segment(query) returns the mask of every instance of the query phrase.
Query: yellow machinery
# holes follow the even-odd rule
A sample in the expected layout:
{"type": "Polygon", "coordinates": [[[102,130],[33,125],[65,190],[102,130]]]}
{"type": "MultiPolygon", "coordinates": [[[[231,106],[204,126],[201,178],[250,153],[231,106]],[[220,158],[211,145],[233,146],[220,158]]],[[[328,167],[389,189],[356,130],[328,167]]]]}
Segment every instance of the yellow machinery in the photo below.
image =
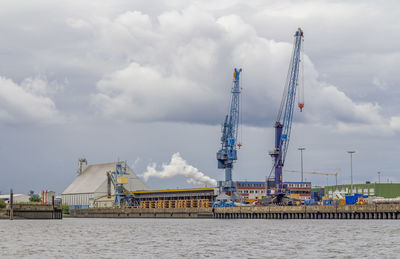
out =
{"type": "Polygon", "coordinates": [[[359,197],[358,198],[358,202],[357,200],[356,205],[364,205],[369,203],[361,196],[359,197]]]}
{"type": "Polygon", "coordinates": [[[128,177],[122,176],[118,176],[117,179],[117,184],[128,184],[128,177]]]}
{"type": "Polygon", "coordinates": [[[195,200],[191,199],[193,200],[169,200],[147,201],[141,201],[139,207],[140,208],[208,208],[212,207],[212,203],[210,200],[206,199],[199,199],[195,200]]]}
{"type": "Polygon", "coordinates": [[[132,194],[138,202],[140,208],[207,208],[212,207],[212,202],[215,196],[214,188],[193,188],[189,189],[181,189],[159,190],[133,191],[132,194]]]}

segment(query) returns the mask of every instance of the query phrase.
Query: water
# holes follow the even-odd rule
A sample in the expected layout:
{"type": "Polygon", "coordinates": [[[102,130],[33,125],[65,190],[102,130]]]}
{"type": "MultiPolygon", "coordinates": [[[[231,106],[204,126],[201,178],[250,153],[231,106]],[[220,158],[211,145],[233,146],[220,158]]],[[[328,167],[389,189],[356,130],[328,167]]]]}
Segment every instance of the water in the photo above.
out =
{"type": "Polygon", "coordinates": [[[310,258],[332,257],[365,258],[400,258],[400,220],[248,220],[243,219],[231,220],[205,219],[76,219],[66,218],[61,221],[55,220],[0,220],[0,258],[139,258],[275,258],[289,257],[310,258]]]}

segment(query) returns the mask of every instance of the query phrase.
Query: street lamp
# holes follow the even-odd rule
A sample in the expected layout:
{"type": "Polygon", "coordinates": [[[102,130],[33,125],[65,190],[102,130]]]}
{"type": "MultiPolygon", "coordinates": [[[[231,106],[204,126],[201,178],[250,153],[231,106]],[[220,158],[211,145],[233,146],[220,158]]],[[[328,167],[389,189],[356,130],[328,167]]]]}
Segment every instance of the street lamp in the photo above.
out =
{"type": "Polygon", "coordinates": [[[356,152],[354,151],[347,151],[350,155],[350,161],[351,177],[351,190],[350,194],[353,194],[353,172],[352,159],[352,155],[356,152]]]}
{"type": "Polygon", "coordinates": [[[303,150],[305,150],[305,149],[304,147],[301,147],[297,149],[300,150],[301,154],[301,181],[303,184],[303,150]]]}

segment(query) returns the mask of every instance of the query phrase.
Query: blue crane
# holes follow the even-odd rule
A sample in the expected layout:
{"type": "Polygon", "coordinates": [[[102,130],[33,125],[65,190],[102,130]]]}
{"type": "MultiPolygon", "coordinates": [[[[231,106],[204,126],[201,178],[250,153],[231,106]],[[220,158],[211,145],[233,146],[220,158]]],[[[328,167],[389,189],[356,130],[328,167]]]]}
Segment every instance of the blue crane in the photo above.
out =
{"type": "Polygon", "coordinates": [[[240,96],[240,88],[239,77],[242,70],[241,68],[239,69],[235,68],[233,76],[234,77],[233,82],[231,102],[230,107],[230,111],[228,115],[226,115],[222,130],[221,145],[221,149],[217,152],[218,168],[221,169],[225,169],[225,181],[217,183],[221,189],[221,193],[223,192],[230,196],[236,191],[232,181],[232,172],[233,164],[237,159],[237,147],[240,148],[241,144],[237,142],[239,120],[240,96]]]}
{"type": "Polygon", "coordinates": [[[115,185],[115,200],[114,204],[118,206],[119,207],[121,206],[121,202],[124,192],[124,188],[122,182],[120,181],[121,177],[123,180],[125,168],[124,168],[121,163],[117,163],[116,166],[114,174],[114,180],[113,178],[115,185]]]}
{"type": "MultiPolygon", "coordinates": [[[[275,175],[273,187],[268,189],[268,194],[277,197],[279,201],[286,194],[286,190],[282,183],[282,170],[284,165],[290,139],[291,128],[292,124],[295,99],[300,67],[299,68],[301,51],[303,40],[303,32],[299,27],[294,36],[294,45],[288,73],[287,80],[284,90],[276,122],[274,126],[275,130],[275,148],[270,154],[273,159],[273,168],[275,175]],[[270,190],[274,188],[274,191],[270,190]]],[[[298,105],[301,111],[304,106],[304,102],[300,99],[298,105]]]]}
{"type": "Polygon", "coordinates": [[[115,171],[108,171],[106,174],[108,179],[107,181],[108,193],[108,197],[111,197],[111,184],[115,185],[114,186],[114,190],[115,196],[114,205],[119,207],[123,206],[137,206],[137,200],[135,200],[133,195],[123,186],[128,183],[129,179],[126,175],[126,163],[117,162],[116,164],[115,171]]]}

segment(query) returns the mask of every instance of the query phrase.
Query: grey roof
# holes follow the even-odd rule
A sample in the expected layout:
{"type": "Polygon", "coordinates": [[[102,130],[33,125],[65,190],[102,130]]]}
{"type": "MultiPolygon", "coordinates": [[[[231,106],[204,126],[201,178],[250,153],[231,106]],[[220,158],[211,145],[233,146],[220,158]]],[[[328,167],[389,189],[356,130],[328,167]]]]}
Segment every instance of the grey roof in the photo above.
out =
{"type": "MultiPolygon", "coordinates": [[[[94,165],[90,165],[79,175],[77,177],[65,190],[62,194],[70,194],[89,193],[93,193],[107,180],[106,173],[108,171],[115,171],[116,163],[124,163],[122,162],[115,162],[111,163],[107,163],[94,165]]],[[[140,182],[142,180],[138,179],[140,182]]]]}

